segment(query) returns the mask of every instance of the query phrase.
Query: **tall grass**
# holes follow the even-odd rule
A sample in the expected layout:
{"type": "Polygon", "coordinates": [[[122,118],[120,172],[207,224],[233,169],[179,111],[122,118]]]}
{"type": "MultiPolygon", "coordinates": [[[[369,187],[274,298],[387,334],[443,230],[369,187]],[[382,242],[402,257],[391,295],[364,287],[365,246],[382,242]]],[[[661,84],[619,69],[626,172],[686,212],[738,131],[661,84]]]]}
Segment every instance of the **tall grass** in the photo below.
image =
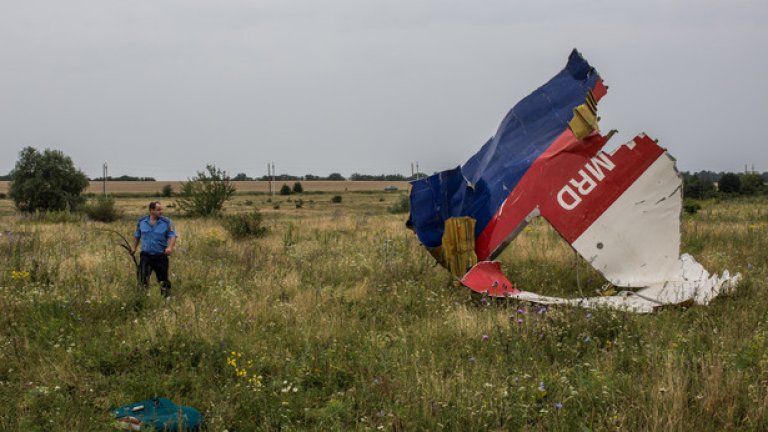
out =
{"type": "MultiPolygon", "coordinates": [[[[341,205],[325,199],[276,211],[264,198],[245,206],[232,202],[226,212],[261,210],[268,232],[264,238],[234,241],[216,219],[174,218],[180,237],[170,264],[175,297],[166,303],[154,285],[149,296],[136,289],[133,264],[99,223],[32,220],[9,214],[0,221],[0,430],[106,430],[114,407],[158,395],[202,410],[212,430],[768,430],[768,260],[766,251],[768,205],[762,201],[704,202],[700,212],[683,217],[683,247],[712,271],[743,271],[745,280],[735,293],[717,299],[711,306],[667,310],[644,316],[613,311],[542,307],[514,302],[482,302],[455,285],[446,271],[435,265],[399,216],[387,212],[397,197],[384,194],[345,194],[341,205]]],[[[535,222],[502,254],[505,270],[519,287],[548,294],[578,296],[577,284],[587,295],[605,283],[542,221],[535,222]]],[[[143,202],[118,200],[118,206],[138,216],[143,202]]],[[[125,220],[108,225],[129,235],[136,222],[125,220]]]]}

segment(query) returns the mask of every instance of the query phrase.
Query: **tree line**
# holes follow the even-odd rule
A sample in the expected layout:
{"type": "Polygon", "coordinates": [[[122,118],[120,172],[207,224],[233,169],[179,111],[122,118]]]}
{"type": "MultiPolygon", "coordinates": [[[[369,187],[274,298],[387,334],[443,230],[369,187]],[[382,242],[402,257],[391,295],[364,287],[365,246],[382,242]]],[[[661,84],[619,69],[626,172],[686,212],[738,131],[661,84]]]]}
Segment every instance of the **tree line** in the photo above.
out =
{"type": "Polygon", "coordinates": [[[768,190],[766,187],[766,181],[768,181],[768,172],[760,173],[741,173],[723,172],[717,173],[710,171],[701,171],[696,173],[682,172],[684,183],[684,195],[686,198],[701,199],[706,199],[718,196],[745,196],[764,195],[768,190]]]}
{"type": "MultiPolygon", "coordinates": [[[[72,160],[61,151],[47,149],[41,152],[28,146],[20,152],[16,165],[9,175],[1,178],[10,182],[9,195],[19,210],[28,212],[51,210],[75,209],[83,205],[85,199],[81,194],[88,185],[89,178],[75,166],[72,160]]],[[[747,173],[739,174],[727,172],[715,173],[708,170],[694,173],[682,172],[685,198],[705,199],[717,196],[746,196],[767,194],[766,180],[768,173],[747,173]]],[[[243,172],[232,178],[225,171],[208,164],[205,171],[201,171],[182,185],[178,201],[180,207],[192,213],[208,214],[218,211],[223,203],[236,190],[232,182],[249,179],[243,172]]],[[[283,174],[273,178],[282,181],[296,181],[293,188],[284,183],[281,194],[302,193],[304,189],[297,180],[346,180],[340,173],[333,173],[326,177],[308,175],[301,177],[283,174]]],[[[365,175],[356,173],[350,176],[350,180],[373,180],[400,181],[412,179],[398,174],[388,175],[365,175]]],[[[172,191],[169,185],[163,196],[171,196],[172,191]]],[[[268,180],[266,175],[259,180],[268,180]]],[[[113,178],[118,180],[129,176],[113,178]]]]}
{"type": "MultiPolygon", "coordinates": [[[[274,175],[274,180],[279,181],[371,181],[409,181],[426,177],[426,174],[422,173],[415,174],[411,176],[405,176],[401,174],[380,174],[376,175],[355,173],[351,174],[348,178],[339,173],[332,173],[327,176],[320,176],[311,174],[307,174],[303,176],[299,176],[287,174],[274,175]]],[[[232,181],[266,181],[273,180],[271,176],[265,175],[258,177],[251,177],[243,173],[239,173],[232,178],[232,181]]]]}

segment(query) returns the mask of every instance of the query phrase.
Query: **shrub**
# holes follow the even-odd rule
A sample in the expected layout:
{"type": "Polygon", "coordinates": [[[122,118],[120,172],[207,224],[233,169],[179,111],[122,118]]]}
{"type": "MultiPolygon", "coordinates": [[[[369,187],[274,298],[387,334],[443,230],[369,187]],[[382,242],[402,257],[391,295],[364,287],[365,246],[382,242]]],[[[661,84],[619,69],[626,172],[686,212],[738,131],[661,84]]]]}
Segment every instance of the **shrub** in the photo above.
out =
{"type": "Polygon", "coordinates": [[[161,195],[164,197],[171,197],[173,194],[173,188],[171,184],[166,184],[161,190],[161,195]]]}
{"type": "Polygon", "coordinates": [[[392,206],[388,207],[388,211],[393,214],[408,213],[410,210],[409,199],[408,195],[401,194],[397,202],[395,202],[392,206]]]}
{"type": "Polygon", "coordinates": [[[6,193],[0,193],[0,199],[6,199],[6,193]]]}
{"type": "Polygon", "coordinates": [[[182,183],[180,197],[176,202],[180,210],[192,216],[204,216],[213,215],[221,211],[225,202],[230,199],[235,191],[235,187],[226,172],[217,168],[212,165],[206,165],[207,172],[203,171],[199,171],[196,176],[186,182],[182,183]]]}
{"type": "Polygon", "coordinates": [[[692,215],[697,213],[701,208],[700,204],[694,201],[686,199],[683,204],[683,208],[685,212],[692,215]]]}
{"type": "Polygon", "coordinates": [[[267,232],[267,228],[262,225],[262,214],[258,211],[251,211],[253,212],[230,215],[226,215],[222,220],[222,224],[225,230],[235,239],[240,239],[264,236],[267,232]]]}
{"type": "Polygon", "coordinates": [[[19,210],[27,212],[74,209],[81,205],[84,200],[80,193],[90,184],[84,173],[75,167],[71,159],[60,151],[47,149],[41,153],[33,147],[26,147],[19,153],[19,159],[11,173],[12,181],[9,188],[9,195],[14,201],[16,206],[19,210]]]}
{"type": "Polygon", "coordinates": [[[282,195],[289,195],[292,193],[291,189],[287,184],[283,184],[279,192],[281,196],[282,195]]]}
{"type": "Polygon", "coordinates": [[[121,212],[115,208],[115,200],[111,197],[100,196],[97,198],[89,202],[85,207],[85,212],[89,219],[104,222],[112,222],[118,219],[122,216],[121,212]]]}
{"type": "Polygon", "coordinates": [[[298,194],[303,193],[303,187],[301,183],[299,182],[295,182],[292,189],[292,192],[298,194]]]}
{"type": "Polygon", "coordinates": [[[342,201],[342,196],[340,195],[336,195],[332,197],[331,200],[332,203],[341,203],[342,201]]]}

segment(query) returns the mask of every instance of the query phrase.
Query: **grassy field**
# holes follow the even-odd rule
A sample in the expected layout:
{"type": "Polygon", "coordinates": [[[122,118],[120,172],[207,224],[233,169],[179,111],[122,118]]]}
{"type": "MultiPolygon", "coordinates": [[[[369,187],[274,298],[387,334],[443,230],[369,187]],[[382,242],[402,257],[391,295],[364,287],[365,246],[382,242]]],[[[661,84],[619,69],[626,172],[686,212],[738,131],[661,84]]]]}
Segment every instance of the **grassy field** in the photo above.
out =
{"type": "MultiPolygon", "coordinates": [[[[174,297],[166,303],[154,285],[148,297],[135,289],[133,262],[104,227],[129,235],[148,198],[123,198],[117,202],[126,215],[120,222],[105,224],[64,217],[32,218],[15,214],[8,199],[0,203],[0,430],[108,431],[112,408],[158,395],[201,410],[212,431],[289,430],[542,430],[768,430],[768,204],[764,200],[704,202],[698,214],[683,216],[683,251],[691,253],[712,272],[741,271],[745,279],[734,293],[718,298],[711,306],[666,310],[650,315],[484,301],[457,287],[404,226],[405,215],[387,212],[400,194],[345,192],[341,204],[330,203],[333,193],[304,195],[299,209],[294,197],[238,196],[227,205],[227,213],[261,210],[270,232],[262,239],[237,241],[230,238],[218,219],[188,219],[166,212],[176,223],[180,239],[171,263],[174,297]]],[[[507,274],[519,287],[542,293],[576,296],[578,284],[587,295],[604,283],[543,221],[535,221],[501,256],[507,274]]]]}

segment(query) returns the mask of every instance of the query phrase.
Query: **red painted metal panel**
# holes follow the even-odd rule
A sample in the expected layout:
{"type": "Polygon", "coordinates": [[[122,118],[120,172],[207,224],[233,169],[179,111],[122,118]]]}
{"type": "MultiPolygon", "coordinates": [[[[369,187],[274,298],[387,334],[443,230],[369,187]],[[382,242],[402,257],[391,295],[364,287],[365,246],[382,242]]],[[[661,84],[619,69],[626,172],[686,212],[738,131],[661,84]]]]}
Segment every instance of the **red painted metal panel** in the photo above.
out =
{"type": "Polygon", "coordinates": [[[462,284],[479,293],[486,294],[493,297],[504,297],[508,295],[516,294],[520,292],[506,277],[502,272],[500,267],[500,263],[485,261],[480,262],[467,272],[461,280],[462,284]]]}

